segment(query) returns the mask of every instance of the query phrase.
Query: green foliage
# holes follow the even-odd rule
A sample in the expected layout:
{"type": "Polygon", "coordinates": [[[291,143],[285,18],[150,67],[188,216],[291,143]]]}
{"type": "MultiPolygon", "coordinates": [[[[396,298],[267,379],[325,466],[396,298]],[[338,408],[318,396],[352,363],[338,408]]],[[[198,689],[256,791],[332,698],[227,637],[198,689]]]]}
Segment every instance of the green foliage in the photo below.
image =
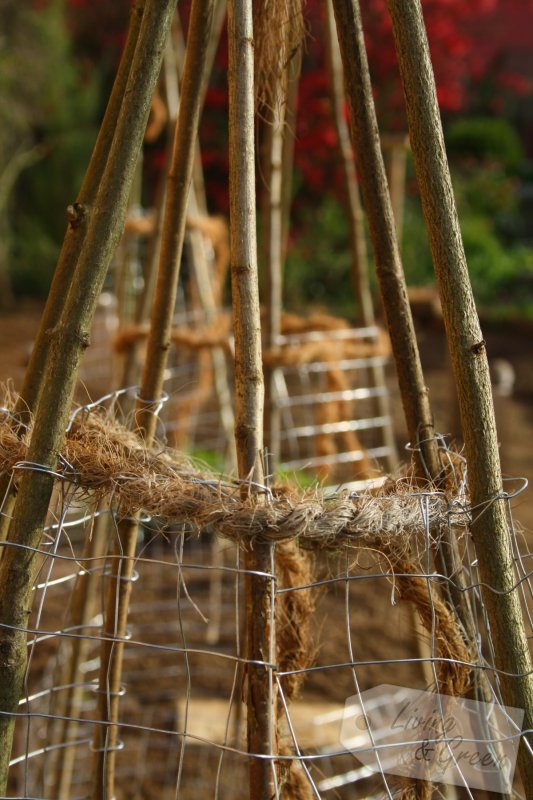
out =
{"type": "Polygon", "coordinates": [[[26,215],[21,218],[12,239],[11,265],[11,281],[13,290],[16,295],[40,298],[46,296],[49,286],[53,268],[57,259],[58,251],[57,241],[48,232],[45,226],[39,217],[31,215],[26,215]]]}
{"type": "Polygon", "coordinates": [[[517,134],[505,119],[474,118],[459,121],[450,126],[447,137],[450,152],[457,154],[452,162],[454,187],[469,270],[476,299],[481,306],[495,308],[499,305],[515,304],[524,298],[524,292],[531,292],[526,276],[533,257],[533,250],[520,245],[515,235],[521,228],[521,211],[518,200],[518,175],[524,162],[524,152],[517,134]]]}
{"type": "Polygon", "coordinates": [[[505,215],[517,213],[516,179],[509,176],[497,161],[490,164],[477,165],[467,170],[455,167],[453,171],[453,182],[455,194],[462,216],[481,215],[491,219],[494,226],[498,228],[505,215]]]}
{"type": "Polygon", "coordinates": [[[404,221],[402,241],[402,259],[408,286],[422,286],[432,284],[434,280],[434,272],[427,234],[418,195],[411,195],[406,198],[404,213],[404,221]]]}
{"type": "MultiPolygon", "coordinates": [[[[499,307],[512,307],[529,314],[533,305],[533,249],[519,244],[508,235],[510,220],[517,220],[516,179],[508,175],[500,164],[493,162],[485,165],[470,166],[467,170],[454,166],[453,178],[468,266],[477,303],[486,310],[496,313],[499,307]]],[[[326,195],[319,206],[302,214],[300,228],[292,244],[287,261],[285,280],[285,302],[288,307],[299,310],[312,305],[326,306],[334,312],[351,317],[354,309],[349,273],[350,261],[347,227],[343,209],[335,199],[326,195]]],[[[428,240],[419,200],[417,194],[409,193],[406,199],[402,254],[408,285],[427,285],[434,283],[434,272],[428,240]]],[[[370,278],[374,281],[372,264],[370,278]]]]}
{"type": "Polygon", "coordinates": [[[347,224],[343,209],[337,200],[327,193],[319,206],[301,212],[301,216],[297,231],[290,246],[285,269],[284,282],[285,305],[297,311],[310,305],[328,306],[341,315],[354,316],[354,303],[350,280],[350,256],[347,224]]]}
{"type": "Polygon", "coordinates": [[[305,490],[317,488],[320,482],[317,476],[303,470],[289,470],[279,466],[274,477],[274,484],[278,486],[297,486],[301,491],[305,490]]]}
{"type": "Polygon", "coordinates": [[[477,161],[496,161],[505,172],[516,173],[522,164],[524,157],[524,152],[519,137],[511,125],[504,118],[486,117],[476,117],[457,120],[448,126],[446,133],[446,142],[448,152],[451,158],[473,159],[477,161]]]}
{"type": "Polygon", "coordinates": [[[222,454],[213,450],[203,449],[196,449],[190,452],[189,456],[199,468],[207,468],[208,471],[214,472],[222,474],[224,471],[224,458],[222,454]]]}
{"type": "MultiPolygon", "coordinates": [[[[521,245],[516,237],[522,226],[517,189],[518,185],[517,172],[523,168],[523,149],[513,129],[505,120],[477,118],[457,121],[450,126],[446,136],[451,163],[454,188],[469,271],[477,303],[486,310],[497,313],[498,307],[529,309],[532,303],[533,249],[521,245]]],[[[418,197],[408,196],[406,206],[403,254],[408,284],[428,284],[434,281],[432,262],[418,197]]]]}
{"type": "Polygon", "coordinates": [[[19,294],[42,295],[46,293],[57,258],[65,227],[65,209],[76,197],[95,136],[95,120],[98,101],[98,80],[82,82],[80,70],[71,53],[69,36],[66,30],[62,0],[52,0],[42,8],[12,0],[6,0],[0,7],[0,20],[9,37],[9,47],[0,51],[0,89],[3,99],[0,110],[0,181],[20,154],[34,150],[40,156],[18,174],[14,187],[4,201],[8,203],[7,228],[6,234],[9,241],[9,268],[14,289],[19,294]]]}
{"type": "Polygon", "coordinates": [[[487,217],[468,216],[463,221],[461,227],[470,275],[475,296],[480,305],[487,306],[512,298],[516,281],[522,273],[525,253],[523,248],[505,248],[487,217]]]}
{"type": "MultiPolygon", "coordinates": [[[[527,296],[529,292],[529,303],[533,302],[531,291],[533,275],[533,249],[516,244],[508,245],[499,233],[495,216],[488,213],[485,208],[488,199],[480,197],[478,203],[472,203],[475,193],[470,185],[466,186],[465,194],[458,186],[465,188],[459,181],[455,187],[465,251],[476,302],[485,309],[495,309],[501,304],[524,308],[528,307],[527,296]]],[[[406,207],[403,249],[403,261],[408,285],[428,285],[434,283],[434,273],[428,240],[418,198],[409,197],[406,207]]]]}
{"type": "Polygon", "coordinates": [[[75,201],[94,140],[94,131],[89,129],[68,131],[48,138],[50,149],[47,155],[33,167],[21,174],[11,206],[12,237],[11,262],[11,272],[14,291],[22,295],[44,296],[47,291],[58,256],[66,225],[65,211],[68,204],[75,201]]]}

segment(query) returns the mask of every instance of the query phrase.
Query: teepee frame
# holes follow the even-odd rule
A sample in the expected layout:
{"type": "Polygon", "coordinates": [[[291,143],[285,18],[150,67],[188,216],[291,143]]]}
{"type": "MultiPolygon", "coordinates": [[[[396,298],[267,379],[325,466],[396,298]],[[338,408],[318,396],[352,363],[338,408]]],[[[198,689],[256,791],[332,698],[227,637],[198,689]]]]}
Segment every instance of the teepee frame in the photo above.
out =
{"type": "MultiPolygon", "coordinates": [[[[7,541],[0,564],[0,794],[5,794],[14,725],[26,667],[26,633],[37,556],[53,486],[53,474],[65,435],[76,376],[101,287],[121,233],[148,114],[176,4],[174,0],[137,0],[132,13],[129,35],[104,121],[78,201],[68,208],[69,225],[43,322],[15,415],[14,427],[20,432],[32,413],[34,424],[27,460],[44,468],[22,472],[16,499],[8,483],[0,487],[0,497],[9,494],[14,517],[4,516],[0,538],[7,541]]],[[[388,0],[406,99],[410,138],[435,267],[459,398],[472,506],[476,512],[471,526],[477,550],[486,604],[506,703],[524,709],[526,729],[533,730],[533,671],[513,572],[486,353],[472,295],[448,169],[420,0],[388,0]]],[[[236,450],[243,497],[261,506],[266,500],[263,455],[263,395],[256,234],[254,125],[256,102],[254,87],[254,32],[251,0],[230,0],[228,5],[231,252],[236,399],[236,450]]],[[[441,464],[408,301],[374,109],[358,0],[333,0],[356,162],[410,438],[418,453],[418,478],[437,488],[446,485],[446,469],[441,464]]],[[[146,361],[136,412],[136,427],[149,444],[155,432],[155,408],[160,402],[201,106],[208,63],[212,59],[211,28],[216,0],[193,0],[179,114],[167,186],[159,268],[146,361]]],[[[246,570],[248,747],[251,798],[265,800],[276,795],[279,778],[273,720],[276,701],[271,665],[275,663],[274,558],[272,544],[258,543],[244,552],[246,570]]],[[[114,797],[114,773],[121,666],[121,641],[125,634],[137,520],[127,518],[120,524],[116,568],[110,584],[106,625],[107,641],[103,641],[99,714],[107,733],[95,736],[94,800],[114,797]]],[[[460,591],[449,598],[468,638],[475,635],[471,612],[460,591]]],[[[519,753],[520,772],[527,796],[533,796],[533,758],[524,742],[519,753]]],[[[454,575],[454,549],[437,552],[438,565],[447,576],[454,575]]],[[[275,337],[278,277],[272,274],[270,334],[275,337]]],[[[283,242],[283,220],[278,219],[278,231],[283,242]]],[[[268,434],[275,439],[275,419],[268,434]]]]}

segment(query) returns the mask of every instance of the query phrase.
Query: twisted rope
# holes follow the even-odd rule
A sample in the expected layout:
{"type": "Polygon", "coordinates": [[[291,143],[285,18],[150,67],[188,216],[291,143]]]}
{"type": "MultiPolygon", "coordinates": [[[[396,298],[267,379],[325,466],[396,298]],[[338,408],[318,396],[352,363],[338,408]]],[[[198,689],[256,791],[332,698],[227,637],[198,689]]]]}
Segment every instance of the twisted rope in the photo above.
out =
{"type": "MultiPolygon", "coordinates": [[[[421,493],[412,493],[405,481],[391,482],[376,493],[353,496],[344,491],[328,499],[317,489],[303,493],[288,487],[266,489],[267,503],[258,505],[252,496],[243,500],[241,496],[242,482],[201,471],[184,456],[172,451],[147,448],[137,436],[95,409],[76,416],[71,426],[55,472],[61,479],[75,484],[81,493],[112,493],[120,503],[120,514],[129,515],[139,510],[170,522],[179,521],[198,531],[207,530],[217,535],[245,544],[256,541],[274,543],[296,539],[302,547],[317,549],[339,549],[366,546],[395,553],[398,558],[418,539],[423,542],[427,532],[435,539],[451,524],[464,528],[468,521],[463,507],[451,505],[443,494],[433,493],[425,497],[422,509],[421,493]]],[[[10,471],[25,468],[43,468],[25,462],[29,432],[21,439],[16,434],[6,413],[0,424],[0,470],[10,471]]]]}

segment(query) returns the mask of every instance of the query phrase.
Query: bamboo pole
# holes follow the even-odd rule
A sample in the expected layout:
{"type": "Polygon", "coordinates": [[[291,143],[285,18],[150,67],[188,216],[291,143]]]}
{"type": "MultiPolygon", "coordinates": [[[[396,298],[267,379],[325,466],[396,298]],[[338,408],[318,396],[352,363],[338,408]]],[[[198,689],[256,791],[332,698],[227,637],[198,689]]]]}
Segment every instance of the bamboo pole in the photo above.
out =
{"type": "MultiPolygon", "coordinates": [[[[533,730],[533,682],[532,665],[517,588],[503,489],[487,356],[471,287],[447,160],[426,33],[419,0],[388,0],[405,95],[412,150],[435,269],[458,395],[463,436],[468,466],[468,480],[474,517],[472,524],[472,533],[476,546],[484,601],[487,610],[504,699],[507,704],[524,709],[526,731],[533,730]]],[[[527,797],[533,797],[533,758],[523,739],[519,754],[519,768],[527,797]]],[[[531,747],[531,733],[526,740],[531,747]]]]}
{"type": "MultiPolygon", "coordinates": [[[[227,8],[227,4],[226,0],[217,0],[214,13],[213,33],[206,56],[206,65],[207,73],[211,75],[215,61],[217,51],[224,28],[224,24],[226,19],[227,8]]],[[[207,83],[204,89],[204,94],[202,102],[205,102],[205,92],[207,89],[207,83]]]]}
{"type": "MultiPolygon", "coordinates": [[[[167,44],[164,61],[164,68],[166,99],[168,109],[167,142],[164,166],[162,172],[166,176],[169,170],[172,156],[174,134],[179,107],[179,91],[178,72],[182,75],[185,57],[185,45],[178,15],[175,14],[172,29],[167,44]]],[[[143,293],[139,296],[135,316],[136,323],[140,324],[148,318],[152,304],[160,253],[164,210],[167,184],[166,180],[161,180],[158,188],[155,205],[155,227],[150,239],[146,260],[145,285],[143,293]]],[[[217,0],[215,8],[211,36],[206,57],[206,76],[211,74],[226,12],[226,0],[217,0]]],[[[205,191],[199,145],[197,138],[191,190],[195,194],[199,213],[207,214],[205,191]]],[[[131,386],[136,380],[138,368],[137,349],[134,344],[127,352],[123,369],[121,386],[131,386]]],[[[234,458],[234,445],[228,444],[228,468],[232,469],[234,458]]],[[[225,426],[230,424],[227,402],[223,399],[225,426]]],[[[208,82],[206,78],[202,91],[201,108],[203,108],[208,82]]],[[[127,415],[130,409],[127,402],[123,404],[127,415]]],[[[195,212],[191,210],[191,215],[195,216],[195,212]]]]}
{"type": "Polygon", "coordinates": [[[31,608],[32,587],[36,568],[35,548],[39,546],[54,482],[53,471],[64,439],[78,367],[83,351],[88,346],[90,327],[103,281],[124,224],[126,206],[149,111],[151,98],[160,67],[165,36],[174,4],[173,0],[164,3],[148,0],[111,148],[93,206],[74,209],[76,219],[89,216],[87,234],[59,323],[50,331],[50,357],[35,413],[35,422],[28,452],[28,462],[42,465],[43,470],[26,470],[22,476],[10,532],[10,543],[0,565],[0,584],[3,588],[0,598],[0,705],[0,792],[5,793],[16,711],[26,667],[26,629],[31,608]]]}
{"type": "MultiPolygon", "coordinates": [[[[186,214],[201,107],[202,88],[206,79],[205,56],[209,41],[213,16],[214,0],[193,0],[183,78],[183,87],[170,168],[168,175],[159,267],[144,369],[136,412],[136,427],[148,446],[153,441],[157,420],[155,410],[162,394],[164,373],[167,360],[185,230],[186,214]]],[[[127,517],[120,522],[114,550],[115,569],[109,580],[104,630],[106,638],[102,643],[99,688],[98,716],[108,724],[96,728],[93,746],[95,752],[93,800],[103,800],[114,796],[116,750],[118,746],[118,717],[122,663],[138,529],[138,519],[127,517]]]]}
{"type": "MultiPolygon", "coordinates": [[[[358,184],[353,150],[349,130],[344,111],[345,101],[344,76],[335,24],[333,7],[331,0],[326,0],[327,32],[327,46],[334,120],[337,134],[339,150],[342,164],[350,243],[351,265],[351,278],[358,309],[360,323],[365,327],[373,327],[376,322],[369,278],[369,269],[363,213],[358,184]]],[[[394,473],[398,467],[398,459],[392,424],[389,395],[385,392],[375,397],[373,404],[376,415],[390,420],[382,429],[382,441],[388,452],[386,463],[389,473],[394,473]]],[[[370,366],[369,375],[372,386],[386,389],[385,369],[380,363],[370,366]]]]}
{"type": "MultiPolygon", "coordinates": [[[[236,456],[234,438],[234,417],[227,371],[226,355],[221,348],[213,348],[211,355],[215,389],[219,404],[221,423],[225,435],[224,466],[229,473],[236,468],[236,456]]],[[[208,323],[214,322],[220,312],[215,300],[203,236],[200,231],[193,229],[188,232],[191,256],[199,299],[208,323]]],[[[177,115],[179,104],[179,77],[183,72],[185,45],[181,26],[176,16],[170,44],[169,58],[165,60],[167,97],[170,116],[177,115]]],[[[221,612],[222,574],[220,568],[210,572],[209,587],[209,621],[206,631],[206,641],[210,644],[217,644],[220,634],[221,612]]],[[[197,136],[188,211],[192,218],[208,214],[199,138],[197,136]]],[[[216,0],[212,33],[205,59],[205,67],[207,75],[211,74],[226,15],[226,0],[216,0]]],[[[211,543],[211,564],[220,567],[223,562],[223,547],[215,537],[211,543]]],[[[202,107],[207,89],[207,80],[202,95],[202,107]]]]}
{"type": "MultiPolygon", "coordinates": [[[[228,4],[229,84],[230,233],[233,321],[235,340],[236,440],[239,476],[261,484],[263,480],[261,457],[263,446],[263,390],[256,233],[254,127],[254,68],[252,6],[250,0],[230,0],[228,4]]],[[[256,543],[245,555],[246,583],[247,655],[248,694],[247,699],[248,753],[266,756],[274,756],[273,726],[274,706],[271,670],[264,664],[272,660],[274,647],[273,613],[274,591],[272,579],[263,575],[272,573],[272,555],[270,546],[256,543]]],[[[251,800],[269,800],[276,795],[276,774],[271,758],[251,758],[249,764],[249,792],[251,800]]],[[[253,487],[243,485],[243,494],[252,493],[253,487]]]]}
{"type": "MultiPolygon", "coordinates": [[[[162,176],[156,192],[154,229],[150,237],[146,255],[144,274],[145,281],[142,294],[137,298],[135,314],[135,323],[140,324],[146,321],[149,317],[152,304],[158,266],[160,257],[164,210],[166,198],[166,177],[170,168],[173,148],[173,142],[176,117],[171,118],[170,113],[167,125],[167,138],[162,176]]],[[[127,352],[122,372],[121,387],[129,387],[134,385],[139,379],[140,368],[138,362],[136,345],[132,345],[127,352]]],[[[123,404],[123,416],[128,417],[134,403],[128,399],[123,404]]],[[[165,55],[165,61],[167,60],[168,44],[165,55]]]]}
{"type": "MultiPolygon", "coordinates": [[[[121,238],[115,259],[116,265],[114,280],[114,293],[116,300],[116,310],[119,329],[134,322],[135,318],[136,299],[134,295],[134,285],[139,257],[139,246],[140,236],[138,232],[133,230],[125,232],[121,238]]],[[[127,216],[138,213],[141,203],[143,167],[143,160],[141,155],[137,162],[136,171],[128,203],[127,216]]],[[[116,376],[113,375],[112,385],[116,386],[116,376]]]]}
{"type": "MultiPolygon", "coordinates": [[[[343,64],[354,151],[361,182],[382,298],[388,325],[407,427],[412,443],[418,446],[417,454],[418,477],[437,485],[445,478],[445,471],[441,468],[427,388],[425,384],[404,275],[397,244],[394,219],[387,184],[379,136],[366,54],[359,3],[355,0],[333,0],[337,29],[343,64]]],[[[436,552],[439,569],[451,579],[444,588],[456,610],[470,642],[475,640],[475,627],[468,597],[463,590],[464,576],[456,571],[459,560],[456,542],[452,540],[436,552]]]]}
{"type": "MultiPolygon", "coordinates": [[[[109,158],[110,151],[113,143],[134,56],[147,0],[137,0],[131,12],[127,38],[111,93],[92,154],[91,159],[76,202],[67,211],[69,223],[43,314],[40,327],[26,372],[16,411],[23,415],[26,410],[32,412],[37,401],[47,362],[49,348],[50,332],[59,320],[65,300],[65,296],[73,277],[75,268],[86,241],[89,229],[91,208],[94,204],[109,158]]],[[[23,416],[22,421],[29,421],[23,416]]]]}
{"type": "MultiPolygon", "coordinates": [[[[264,108],[266,122],[262,163],[263,195],[260,264],[263,271],[264,301],[266,310],[265,343],[268,348],[277,348],[281,327],[281,316],[283,304],[283,269],[286,256],[290,219],[290,208],[292,192],[293,165],[297,94],[302,57],[300,46],[295,52],[290,52],[281,72],[275,79],[271,108],[264,108]]],[[[265,390],[265,405],[264,428],[265,445],[268,453],[268,467],[270,474],[275,473],[280,458],[281,440],[281,414],[278,400],[279,382],[282,377],[280,367],[268,366],[264,368],[265,390]]],[[[292,41],[293,35],[290,29],[286,36],[288,41],[292,41]]],[[[289,26],[295,24],[294,20],[289,20],[289,26]]]]}
{"type": "MultiPolygon", "coordinates": [[[[222,347],[215,347],[210,350],[210,355],[214,378],[214,387],[220,414],[220,424],[224,434],[224,469],[228,472],[234,471],[236,464],[236,456],[234,436],[235,424],[226,355],[222,347]]],[[[217,306],[213,288],[213,281],[207,256],[203,234],[198,230],[189,230],[191,259],[200,304],[208,324],[213,324],[220,318],[221,308],[217,306]]],[[[194,181],[190,189],[189,203],[189,211],[192,218],[197,218],[198,210],[194,181]]]]}
{"type": "MultiPolygon", "coordinates": [[[[108,158],[138,37],[145,4],[145,0],[137,0],[131,12],[128,33],[115,80],[84,180],[77,199],[67,210],[69,222],[43,313],[38,333],[32,351],[20,394],[13,413],[21,424],[28,424],[35,409],[45,371],[50,345],[50,333],[58,322],[77,262],[87,236],[89,217],[84,211],[93,205],[108,158]]],[[[0,497],[4,498],[3,513],[0,517],[0,542],[6,538],[15,501],[14,487],[10,487],[10,475],[0,475],[0,497]]]]}
{"type": "MultiPolygon", "coordinates": [[[[206,55],[206,75],[211,75],[226,16],[226,0],[217,0],[214,12],[214,18],[212,28],[212,34],[206,55]]],[[[200,213],[207,214],[208,210],[207,205],[199,139],[197,139],[193,172],[192,184],[200,213]]],[[[172,31],[172,42],[177,61],[178,72],[182,75],[185,50],[185,45],[182,27],[178,15],[176,15],[172,31]]],[[[204,104],[207,90],[207,80],[202,90],[202,109],[204,104]]]]}
{"type": "Polygon", "coordinates": [[[94,756],[92,797],[96,800],[106,800],[114,797],[116,753],[119,745],[117,724],[121,689],[122,664],[124,644],[127,636],[127,621],[132,584],[134,577],[134,566],[138,529],[137,517],[120,520],[111,560],[111,573],[108,577],[107,595],[105,605],[103,631],[104,638],[100,650],[100,668],[97,692],[97,718],[101,724],[96,725],[92,744],[94,756]]]}

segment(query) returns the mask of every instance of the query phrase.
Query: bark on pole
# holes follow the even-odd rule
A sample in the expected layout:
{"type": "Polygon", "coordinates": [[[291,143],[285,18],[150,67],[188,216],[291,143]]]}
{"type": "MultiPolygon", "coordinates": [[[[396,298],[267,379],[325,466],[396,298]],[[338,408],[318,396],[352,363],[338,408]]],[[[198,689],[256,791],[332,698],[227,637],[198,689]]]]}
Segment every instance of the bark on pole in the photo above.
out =
{"type": "MultiPolygon", "coordinates": [[[[81,631],[89,625],[97,607],[99,575],[93,568],[96,559],[104,559],[108,549],[110,518],[105,514],[97,518],[92,535],[86,539],[83,556],[79,563],[80,569],[74,586],[68,624],[74,629],[81,631]]],[[[53,712],[58,718],[51,727],[52,735],[48,737],[50,741],[65,743],[76,740],[84,693],[84,686],[79,684],[81,666],[86,659],[91,644],[90,639],[74,638],[67,649],[68,656],[61,666],[59,684],[68,688],[59,694],[53,712]]],[[[76,745],[61,748],[55,755],[51,772],[52,778],[48,784],[56,800],[69,800],[71,792],[71,783],[74,772],[77,752],[76,745]]],[[[103,510],[102,503],[99,510],[103,510]]]]}
{"type": "MultiPolygon", "coordinates": [[[[289,65],[287,93],[285,105],[285,124],[289,135],[284,135],[282,156],[283,168],[283,174],[287,176],[293,176],[294,168],[295,131],[297,119],[298,93],[302,59],[302,48],[299,48],[297,56],[292,58],[289,65]]],[[[284,179],[282,183],[282,228],[281,241],[283,262],[287,256],[290,227],[290,221],[293,190],[293,180],[284,179]]]]}
{"type": "Polygon", "coordinates": [[[420,447],[419,460],[420,472],[429,476],[438,476],[440,469],[433,420],[423,374],[397,241],[394,221],[381,149],[364,40],[359,3],[355,0],[333,0],[333,4],[344,72],[345,88],[349,110],[352,139],[370,233],[379,283],[390,336],[407,426],[411,442],[420,447]]]}
{"type": "MultiPolygon", "coordinates": [[[[216,347],[210,350],[215,391],[220,411],[220,421],[224,434],[224,466],[227,472],[235,471],[236,465],[233,406],[228,376],[226,356],[222,348],[216,347]]],[[[193,227],[188,230],[188,254],[195,280],[199,301],[208,325],[214,324],[220,315],[220,309],[217,304],[213,284],[214,280],[207,255],[204,235],[193,227]]],[[[180,86],[183,82],[184,58],[181,54],[181,48],[185,53],[185,45],[182,40],[181,29],[175,20],[175,24],[170,49],[169,58],[165,59],[165,74],[167,93],[167,101],[170,117],[177,118],[180,102],[180,86]]],[[[188,216],[194,220],[207,215],[207,209],[200,150],[200,141],[197,135],[192,176],[188,199],[188,216]]],[[[211,72],[216,51],[216,46],[219,42],[226,9],[225,0],[215,0],[210,39],[206,49],[204,64],[205,75],[200,112],[203,107],[207,85],[207,79],[211,72]]],[[[217,572],[215,577],[220,579],[221,573],[217,572]]]]}
{"type": "Polygon", "coordinates": [[[406,185],[407,155],[409,147],[409,139],[407,135],[401,134],[384,134],[381,138],[382,149],[387,154],[387,173],[390,191],[392,209],[395,221],[398,245],[401,252],[402,247],[403,227],[406,185]]]}
{"type": "Polygon", "coordinates": [[[196,0],[192,7],[183,77],[183,85],[171,164],[167,179],[166,201],[163,224],[159,267],[151,316],[151,326],[146,349],[145,365],[141,382],[141,400],[136,417],[138,427],[149,440],[155,433],[156,418],[148,401],[154,399],[157,403],[162,393],[164,372],[167,361],[185,231],[188,202],[200,116],[206,79],[206,52],[210,42],[214,5],[214,0],[196,0]]]}
{"type": "MultiPolygon", "coordinates": [[[[273,348],[278,346],[281,329],[283,255],[283,182],[293,176],[283,176],[283,144],[284,136],[291,136],[292,132],[285,127],[284,81],[278,78],[278,84],[274,94],[274,102],[267,119],[263,165],[264,189],[261,247],[261,265],[264,275],[266,318],[266,346],[273,348]]],[[[268,469],[271,474],[275,472],[279,463],[281,436],[281,417],[276,388],[276,384],[280,371],[277,366],[268,366],[265,370],[265,413],[264,426],[265,444],[268,450],[268,469]]]]}
{"type": "MultiPolygon", "coordinates": [[[[441,467],[427,389],[425,385],[397,242],[394,218],[389,195],[377,124],[363,33],[359,0],[333,0],[333,4],[344,72],[353,146],[362,189],[384,309],[386,314],[405,416],[411,441],[419,446],[418,461],[418,475],[437,485],[446,476],[441,467]]],[[[456,542],[453,538],[437,549],[435,557],[439,570],[450,579],[443,588],[456,612],[469,642],[475,642],[476,629],[468,595],[464,590],[464,576],[457,566],[461,563],[456,542]]],[[[484,674],[480,673],[480,694],[484,699],[486,683],[484,674]]]]}
{"type": "MultiPolygon", "coordinates": [[[[229,80],[230,235],[236,387],[236,440],[239,477],[262,483],[263,415],[264,395],[261,349],[256,231],[254,128],[254,63],[252,9],[251,0],[231,0],[228,4],[229,80]]],[[[275,754],[273,735],[273,695],[271,670],[264,664],[271,662],[274,650],[273,611],[273,580],[251,572],[272,574],[271,546],[256,544],[245,553],[246,578],[247,649],[248,709],[248,752],[269,757],[275,754]]],[[[269,758],[251,758],[249,768],[251,800],[269,800],[276,795],[276,779],[273,761],[269,758]]],[[[243,485],[243,493],[252,495],[253,487],[243,485]]]]}
{"type": "MultiPolygon", "coordinates": [[[[144,367],[136,413],[137,430],[149,447],[154,438],[157,421],[156,409],[163,391],[163,382],[170,344],[170,335],[176,299],[180,264],[185,232],[186,217],[206,71],[206,54],[210,39],[215,0],[192,0],[188,41],[183,74],[183,85],[170,168],[168,175],[159,265],[144,367]]],[[[106,607],[105,629],[106,639],[102,644],[99,686],[98,718],[109,723],[96,730],[94,740],[95,757],[93,795],[94,800],[106,800],[114,795],[116,751],[119,746],[117,721],[118,717],[123,655],[138,529],[137,519],[129,517],[120,522],[114,550],[114,573],[110,578],[106,607]]]]}
{"type": "MultiPolygon", "coordinates": [[[[76,201],[68,210],[69,223],[51,284],[37,336],[32,351],[20,394],[13,414],[22,423],[28,423],[34,411],[44,375],[50,344],[50,332],[58,322],[74,274],[74,270],[87,235],[89,220],[86,210],[92,206],[107,162],[137,41],[146,0],[137,0],[131,12],[127,38],[111,93],[83,183],[76,201]]],[[[3,514],[0,518],[0,542],[6,538],[15,498],[14,490],[9,490],[10,475],[2,475],[0,479],[0,497],[4,498],[3,514]]]]}
{"type": "MultiPolygon", "coordinates": [[[[260,256],[260,264],[263,271],[266,309],[265,343],[268,348],[276,348],[281,330],[281,320],[283,304],[283,270],[287,253],[291,206],[297,97],[302,56],[300,47],[286,66],[274,92],[274,102],[270,113],[265,108],[267,120],[262,171],[265,186],[262,213],[262,232],[260,256]]],[[[268,470],[271,475],[275,473],[279,465],[281,450],[281,411],[278,400],[278,381],[282,377],[279,367],[268,366],[264,367],[265,392],[265,407],[264,430],[265,444],[268,454],[268,470]]]]}
{"type": "Polygon", "coordinates": [[[328,68],[331,87],[330,94],[341,162],[349,232],[351,252],[351,268],[350,275],[358,308],[358,318],[363,326],[373,326],[375,322],[374,309],[370,287],[367,249],[364,225],[364,218],[348,124],[345,115],[345,103],[344,76],[334,18],[333,6],[331,0],[326,0],[327,38],[327,46],[328,68]]]}
{"type": "MultiPolygon", "coordinates": [[[[333,112],[344,181],[345,198],[350,244],[351,266],[351,278],[358,310],[358,320],[363,327],[373,327],[376,322],[369,278],[369,268],[364,221],[353,151],[348,124],[345,115],[344,75],[335,24],[333,8],[331,0],[326,0],[327,22],[327,45],[333,112]]],[[[385,463],[390,473],[394,473],[398,467],[398,460],[392,422],[389,398],[386,392],[377,395],[373,400],[374,413],[389,420],[382,428],[383,445],[387,447],[388,455],[385,463]]],[[[373,387],[386,388],[385,368],[380,362],[369,367],[369,378],[373,387]]]]}
{"type": "Polygon", "coordinates": [[[36,409],[34,427],[28,452],[28,461],[44,466],[42,471],[25,471],[22,476],[8,543],[0,567],[0,584],[3,588],[0,598],[0,737],[0,793],[5,794],[15,718],[26,666],[26,631],[31,607],[32,587],[35,575],[36,559],[33,549],[39,546],[54,482],[52,474],[64,439],[77,372],[82,354],[89,342],[90,327],[103,281],[123,228],[128,196],[142,142],[154,87],[159,73],[165,40],[175,2],[148,0],[112,144],[94,204],[82,212],[89,217],[87,233],[61,317],[49,335],[50,357],[36,409]]]}
{"type": "Polygon", "coordinates": [[[127,38],[111,93],[88,167],[77,200],[68,210],[69,223],[49,292],[39,330],[25,375],[17,410],[22,416],[27,409],[31,414],[36,404],[45,370],[51,331],[59,320],[76,265],[86,241],[89,228],[90,214],[106,167],[113,142],[141,26],[146,0],[137,0],[130,14],[130,21],[127,38]]]}
{"type": "MultiPolygon", "coordinates": [[[[472,534],[476,545],[483,595],[491,627],[491,634],[505,703],[525,710],[524,728],[533,730],[533,684],[532,665],[516,583],[501,472],[487,356],[471,287],[449,171],[425,27],[419,0],[388,0],[405,95],[412,150],[435,269],[459,401],[462,430],[468,466],[468,480],[473,511],[472,534]]],[[[519,753],[519,766],[527,797],[533,797],[533,758],[524,742],[519,753]]]]}

